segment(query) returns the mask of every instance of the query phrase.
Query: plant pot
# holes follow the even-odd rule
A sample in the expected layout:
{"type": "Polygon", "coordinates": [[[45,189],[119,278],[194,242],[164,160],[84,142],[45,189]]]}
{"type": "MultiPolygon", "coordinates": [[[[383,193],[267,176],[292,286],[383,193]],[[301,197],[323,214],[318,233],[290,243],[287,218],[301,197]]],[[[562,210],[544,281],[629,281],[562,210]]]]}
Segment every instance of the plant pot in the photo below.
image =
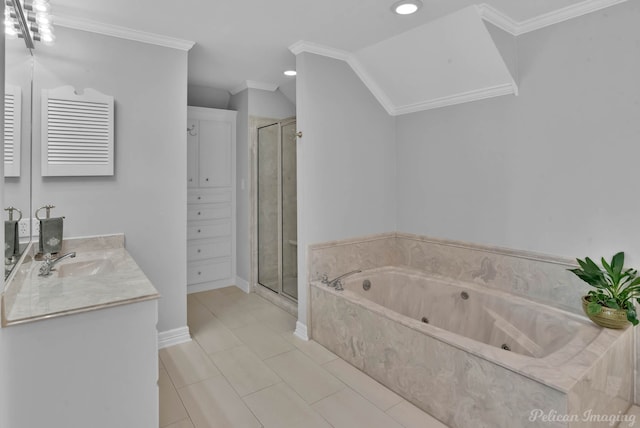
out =
{"type": "Polygon", "coordinates": [[[600,313],[591,316],[587,311],[588,300],[589,296],[582,296],[582,306],[585,314],[596,324],[603,327],[615,329],[622,329],[631,323],[627,319],[627,314],[625,310],[619,309],[615,309],[602,306],[602,309],[600,313]]]}

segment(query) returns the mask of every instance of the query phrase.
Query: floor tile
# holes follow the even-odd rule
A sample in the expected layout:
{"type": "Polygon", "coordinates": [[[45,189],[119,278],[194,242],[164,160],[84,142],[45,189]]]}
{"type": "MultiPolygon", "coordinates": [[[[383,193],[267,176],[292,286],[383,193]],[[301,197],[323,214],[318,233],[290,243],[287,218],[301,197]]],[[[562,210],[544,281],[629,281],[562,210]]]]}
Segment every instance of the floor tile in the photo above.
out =
{"type": "Polygon", "coordinates": [[[268,302],[268,306],[259,309],[255,309],[251,312],[252,316],[258,320],[263,325],[278,333],[282,333],[286,332],[293,333],[296,323],[296,318],[287,312],[268,302]]]}
{"type": "Polygon", "coordinates": [[[310,358],[317,364],[323,364],[338,358],[337,356],[313,340],[305,340],[301,339],[289,332],[282,334],[282,337],[310,358]]]}
{"type": "Polygon", "coordinates": [[[292,344],[283,339],[280,335],[265,327],[258,324],[253,324],[248,326],[231,330],[237,337],[257,354],[259,358],[264,359],[286,352],[295,348],[292,344]]]}
{"type": "Polygon", "coordinates": [[[259,322],[253,317],[250,309],[239,305],[234,307],[227,307],[214,310],[214,314],[226,327],[233,330],[234,329],[245,327],[259,322]]]}
{"type": "Polygon", "coordinates": [[[187,323],[192,334],[196,333],[201,328],[209,323],[214,317],[212,312],[192,295],[189,295],[187,299],[187,323]]]}
{"type": "Polygon", "coordinates": [[[259,428],[261,425],[223,376],[218,376],[178,389],[178,392],[187,410],[195,428],[259,428]]]}
{"type": "Polygon", "coordinates": [[[175,387],[178,388],[221,374],[197,342],[191,341],[159,350],[161,360],[175,387]]]}
{"type": "Polygon", "coordinates": [[[403,400],[401,403],[393,407],[385,412],[401,424],[404,428],[447,428],[447,426],[433,417],[407,401],[403,400]]]}
{"type": "Polygon", "coordinates": [[[251,351],[248,347],[243,345],[235,348],[223,351],[210,355],[210,357],[228,381],[240,396],[244,396],[280,382],[281,380],[268,366],[251,351]]]}
{"type": "Polygon", "coordinates": [[[364,398],[349,388],[345,389],[326,398],[312,405],[313,408],[317,411],[335,428],[352,428],[356,427],[377,428],[402,428],[402,426],[385,413],[376,407],[364,398]]]}
{"type": "Polygon", "coordinates": [[[213,353],[228,349],[242,345],[242,342],[216,317],[212,315],[212,318],[205,324],[201,325],[198,329],[193,332],[193,337],[200,345],[206,353],[213,353]]]}
{"type": "Polygon", "coordinates": [[[330,428],[329,424],[317,413],[288,386],[284,383],[280,383],[252,394],[243,399],[265,428],[330,428]]]}
{"type": "Polygon", "coordinates": [[[270,367],[309,404],[313,403],[346,387],[345,385],[324,369],[298,350],[294,350],[265,360],[265,363],[270,367]]]}
{"type": "Polygon", "coordinates": [[[189,417],[177,392],[168,375],[164,369],[160,369],[158,382],[159,390],[159,415],[160,427],[164,427],[189,417]]]}
{"type": "Polygon", "coordinates": [[[184,419],[184,420],[168,425],[165,427],[160,427],[163,428],[194,428],[194,426],[190,419],[184,419]]]}
{"type": "Polygon", "coordinates": [[[396,394],[364,373],[352,366],[342,359],[337,359],[323,365],[325,369],[334,375],[348,386],[368,400],[381,410],[385,411],[404,400],[396,394]]]}

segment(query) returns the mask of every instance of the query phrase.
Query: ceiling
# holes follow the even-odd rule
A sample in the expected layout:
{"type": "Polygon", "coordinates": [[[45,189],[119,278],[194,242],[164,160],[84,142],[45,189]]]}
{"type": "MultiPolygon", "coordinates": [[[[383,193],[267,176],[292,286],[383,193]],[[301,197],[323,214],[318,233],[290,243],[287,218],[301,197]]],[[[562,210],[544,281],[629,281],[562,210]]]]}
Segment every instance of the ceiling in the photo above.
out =
{"type": "MultiPolygon", "coordinates": [[[[197,44],[189,51],[189,83],[232,91],[247,81],[262,82],[278,85],[291,81],[281,73],[286,69],[295,68],[295,57],[287,48],[296,42],[304,40],[350,52],[354,52],[474,4],[471,0],[423,0],[424,6],[416,15],[401,16],[391,13],[390,8],[394,0],[326,0],[316,1],[294,0],[188,0],[175,1],[158,0],[51,0],[53,15],[76,18],[193,41],[197,44]]],[[[521,23],[560,10],[587,3],[603,2],[601,0],[484,0],[485,4],[498,16],[512,22],[521,23]]]]}

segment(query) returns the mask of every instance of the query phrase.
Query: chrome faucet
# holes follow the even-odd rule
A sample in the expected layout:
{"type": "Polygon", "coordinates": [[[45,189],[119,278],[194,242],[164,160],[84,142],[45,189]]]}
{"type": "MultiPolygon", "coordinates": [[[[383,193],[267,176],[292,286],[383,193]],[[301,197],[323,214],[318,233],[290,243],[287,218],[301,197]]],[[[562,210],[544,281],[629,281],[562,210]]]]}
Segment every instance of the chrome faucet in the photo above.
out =
{"type": "Polygon", "coordinates": [[[76,252],[70,252],[59,257],[55,259],[53,259],[50,253],[45,254],[43,262],[39,269],[39,276],[49,276],[55,265],[64,259],[69,258],[76,258],[76,252]]]}
{"type": "Polygon", "coordinates": [[[344,289],[342,279],[348,276],[358,273],[363,272],[360,270],[355,270],[344,274],[337,277],[332,280],[329,280],[327,275],[323,274],[321,277],[321,282],[326,285],[334,288],[338,291],[342,291],[344,289]]]}

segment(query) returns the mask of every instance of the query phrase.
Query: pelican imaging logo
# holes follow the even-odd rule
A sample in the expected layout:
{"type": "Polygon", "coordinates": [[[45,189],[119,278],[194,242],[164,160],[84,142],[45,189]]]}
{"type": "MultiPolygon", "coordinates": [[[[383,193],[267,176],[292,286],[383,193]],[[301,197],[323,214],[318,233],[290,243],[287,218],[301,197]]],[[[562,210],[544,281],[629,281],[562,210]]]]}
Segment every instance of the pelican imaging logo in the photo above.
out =
{"type": "Polygon", "coordinates": [[[619,423],[618,428],[635,427],[636,415],[632,414],[624,414],[620,412],[613,414],[602,414],[596,413],[591,409],[586,410],[581,414],[566,414],[560,413],[554,410],[545,411],[541,409],[532,409],[528,419],[531,422],[539,421],[545,423],[560,423],[579,422],[602,423],[612,427],[619,423]]]}

